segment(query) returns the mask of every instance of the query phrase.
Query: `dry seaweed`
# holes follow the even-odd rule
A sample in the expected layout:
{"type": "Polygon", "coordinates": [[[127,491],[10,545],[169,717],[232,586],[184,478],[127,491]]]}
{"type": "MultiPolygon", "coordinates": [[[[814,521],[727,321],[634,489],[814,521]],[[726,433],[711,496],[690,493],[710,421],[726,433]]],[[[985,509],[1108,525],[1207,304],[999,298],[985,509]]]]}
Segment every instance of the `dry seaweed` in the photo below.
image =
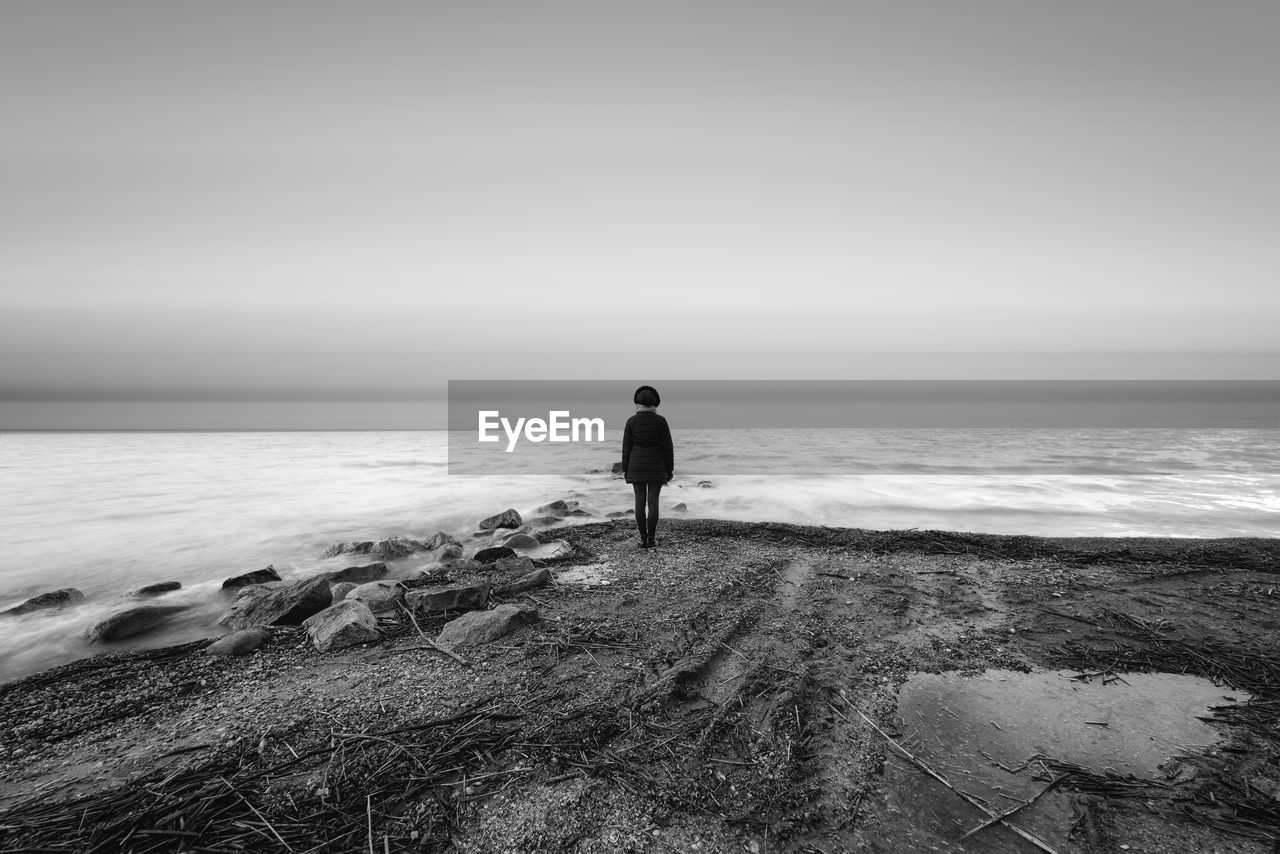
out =
{"type": "Polygon", "coordinates": [[[327,744],[282,763],[259,769],[252,753],[218,757],[192,769],[154,773],[119,787],[63,802],[36,799],[0,813],[0,837],[6,849],[147,854],[163,852],[233,850],[316,852],[359,850],[373,836],[382,836],[380,848],[390,848],[392,840],[446,838],[461,800],[488,789],[506,772],[493,769],[494,757],[512,744],[517,730],[506,724],[521,717],[490,699],[456,715],[369,733],[333,732],[327,744]],[[324,784],[298,792],[297,778],[319,773],[324,784]]]}

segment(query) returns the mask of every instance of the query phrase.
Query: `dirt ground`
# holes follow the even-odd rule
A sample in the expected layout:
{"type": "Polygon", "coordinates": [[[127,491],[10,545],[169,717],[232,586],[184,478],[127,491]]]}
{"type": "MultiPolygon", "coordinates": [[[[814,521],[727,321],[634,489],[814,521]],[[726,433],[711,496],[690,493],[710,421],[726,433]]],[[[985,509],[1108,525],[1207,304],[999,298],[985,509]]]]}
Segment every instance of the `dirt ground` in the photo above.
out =
{"type": "MultiPolygon", "coordinates": [[[[547,531],[573,545],[571,556],[551,562],[558,582],[513,598],[538,607],[540,620],[454,661],[425,642],[446,620],[415,626],[387,620],[384,641],[335,653],[316,653],[300,629],[278,628],[266,646],[243,659],[203,656],[205,642],[77,662],[0,687],[0,849],[7,851],[839,852],[843,851],[1280,852],[1280,540],[1056,539],[663,519],[658,549],[640,550],[629,520],[547,531]],[[1204,713],[1219,743],[1166,761],[1151,775],[1125,775],[1040,754],[1018,769],[989,756],[965,755],[974,774],[1009,774],[1004,799],[939,769],[939,746],[917,738],[899,699],[918,674],[968,675],[1060,670],[1106,686],[1135,671],[1193,674],[1254,697],[1204,713]]],[[[1155,724],[1132,718],[1087,723],[1132,730],[1155,724]]],[[[995,729],[1037,726],[1010,711],[995,729]]]]}

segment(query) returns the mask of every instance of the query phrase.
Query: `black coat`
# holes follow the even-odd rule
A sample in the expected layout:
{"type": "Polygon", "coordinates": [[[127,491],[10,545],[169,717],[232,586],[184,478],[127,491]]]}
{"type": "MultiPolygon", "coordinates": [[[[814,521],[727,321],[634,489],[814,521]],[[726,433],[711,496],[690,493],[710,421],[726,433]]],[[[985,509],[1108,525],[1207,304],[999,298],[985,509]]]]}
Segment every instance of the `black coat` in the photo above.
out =
{"type": "Polygon", "coordinates": [[[674,459],[673,444],[670,429],[665,418],[652,411],[640,411],[627,420],[624,431],[622,457],[624,475],[627,483],[667,482],[672,478],[674,470],[674,459]]]}

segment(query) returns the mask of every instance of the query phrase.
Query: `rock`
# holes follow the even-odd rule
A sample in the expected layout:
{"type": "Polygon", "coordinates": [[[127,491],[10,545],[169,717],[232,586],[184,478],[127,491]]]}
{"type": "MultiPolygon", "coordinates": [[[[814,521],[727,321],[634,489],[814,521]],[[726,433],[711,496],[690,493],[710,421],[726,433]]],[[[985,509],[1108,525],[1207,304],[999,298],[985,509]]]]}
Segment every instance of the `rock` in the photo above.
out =
{"type": "Polygon", "coordinates": [[[533,571],[511,582],[495,586],[490,594],[501,598],[506,598],[516,594],[541,587],[550,583],[552,577],[550,569],[544,567],[533,571]]]}
{"type": "Polygon", "coordinates": [[[419,551],[427,550],[427,545],[421,542],[407,538],[394,537],[376,542],[368,554],[386,560],[394,559],[407,556],[419,551]]]}
{"type": "Polygon", "coordinates": [[[461,543],[454,537],[444,532],[436,532],[426,543],[427,549],[434,551],[451,544],[461,546],[461,543]]]}
{"type": "Polygon", "coordinates": [[[246,589],[231,607],[218,619],[217,623],[235,628],[244,628],[267,625],[299,625],[307,618],[329,606],[333,600],[329,580],[323,576],[316,576],[299,582],[257,585],[246,589]]]}
{"type": "Polygon", "coordinates": [[[84,595],[80,590],[73,588],[64,588],[43,593],[31,598],[12,608],[0,613],[0,616],[16,616],[43,609],[58,608],[79,603],[84,600],[84,595]]]}
{"type": "Polygon", "coordinates": [[[386,575],[388,570],[385,561],[365,565],[347,567],[341,570],[325,573],[324,576],[332,583],[350,582],[356,584],[361,584],[379,579],[386,575]]]}
{"type": "Polygon", "coordinates": [[[487,605],[491,584],[486,580],[463,585],[455,585],[450,587],[408,592],[405,597],[406,605],[417,614],[428,615],[450,610],[483,608],[487,605]]]}
{"type": "Polygon", "coordinates": [[[241,588],[247,586],[282,580],[280,576],[274,569],[272,565],[266,568],[257,570],[227,579],[222,583],[222,589],[241,588]]]}
{"type": "Polygon", "coordinates": [[[708,480],[701,480],[696,483],[699,488],[714,488],[713,482],[708,480]]]}
{"type": "Polygon", "coordinates": [[[479,523],[479,527],[484,530],[488,530],[498,528],[517,528],[523,523],[520,515],[516,510],[509,508],[501,513],[485,519],[479,523]]]}
{"type": "Polygon", "coordinates": [[[535,548],[541,544],[537,538],[528,534],[521,533],[510,536],[503,541],[502,545],[512,549],[521,548],[535,548]]]}
{"type": "Polygon", "coordinates": [[[331,596],[333,601],[340,601],[345,598],[350,591],[356,589],[359,585],[353,582],[340,582],[331,586],[331,596]]]}
{"type": "Polygon", "coordinates": [[[470,571],[481,569],[485,565],[478,561],[468,558],[457,558],[445,562],[441,567],[451,573],[470,571]]]}
{"type": "Polygon", "coordinates": [[[536,527],[550,527],[558,525],[562,523],[562,518],[557,516],[547,515],[535,517],[529,520],[529,524],[536,527]]]}
{"type": "Polygon", "coordinates": [[[519,627],[537,620],[537,609],[532,607],[506,604],[489,611],[473,611],[456,618],[445,625],[435,641],[442,646],[453,649],[480,645],[498,639],[519,627]]]}
{"type": "Polygon", "coordinates": [[[442,563],[446,561],[461,557],[463,553],[463,548],[461,544],[456,542],[446,543],[431,551],[431,559],[442,563]]]}
{"type": "Polygon", "coordinates": [[[473,556],[474,560],[483,564],[492,563],[500,559],[515,556],[515,551],[509,547],[505,546],[497,546],[482,549],[476,552],[473,556]]]}
{"type": "Polygon", "coordinates": [[[372,612],[363,602],[347,599],[323,610],[306,619],[302,624],[316,648],[322,652],[377,640],[382,636],[377,628],[377,621],[372,612]]]}
{"type": "Polygon", "coordinates": [[[90,627],[86,633],[86,639],[90,642],[107,642],[122,639],[146,632],[159,626],[175,613],[184,610],[189,606],[167,605],[142,605],[125,609],[108,615],[90,627]]]}
{"type": "Polygon", "coordinates": [[[515,556],[501,559],[490,565],[490,568],[496,570],[506,573],[518,572],[525,573],[532,571],[534,568],[533,560],[526,556],[515,556]]]}
{"type": "Polygon", "coordinates": [[[374,548],[374,541],[353,541],[351,542],[343,542],[335,544],[324,551],[321,556],[323,558],[335,557],[344,554],[367,554],[374,548]]]}
{"type": "Polygon", "coordinates": [[[624,474],[625,472],[622,461],[619,461],[612,464],[611,470],[611,474],[624,474]]]}
{"type": "Polygon", "coordinates": [[[535,513],[557,516],[562,516],[567,514],[573,507],[577,505],[576,501],[571,503],[564,500],[555,500],[536,508],[535,513]]]}
{"type": "Polygon", "coordinates": [[[398,582],[375,581],[357,586],[346,594],[345,599],[349,601],[357,601],[361,602],[374,612],[394,610],[403,599],[405,594],[404,589],[398,582]]]}
{"type": "Polygon", "coordinates": [[[672,507],[671,510],[677,512],[684,512],[688,510],[687,505],[683,502],[679,502],[672,507]]]}
{"type": "Polygon", "coordinates": [[[270,636],[270,632],[262,627],[236,630],[219,639],[203,650],[206,655],[244,655],[255,650],[268,640],[270,636]]]}
{"type": "Polygon", "coordinates": [[[606,514],[607,518],[618,518],[623,517],[627,515],[627,511],[613,511],[606,514]]]}
{"type": "Polygon", "coordinates": [[[181,582],[175,581],[168,581],[143,586],[132,591],[129,595],[136,597],[148,597],[155,596],[180,589],[182,586],[181,582]]]}
{"type": "Polygon", "coordinates": [[[589,517],[593,515],[592,513],[582,508],[574,508],[567,513],[565,517],[589,517]]]}

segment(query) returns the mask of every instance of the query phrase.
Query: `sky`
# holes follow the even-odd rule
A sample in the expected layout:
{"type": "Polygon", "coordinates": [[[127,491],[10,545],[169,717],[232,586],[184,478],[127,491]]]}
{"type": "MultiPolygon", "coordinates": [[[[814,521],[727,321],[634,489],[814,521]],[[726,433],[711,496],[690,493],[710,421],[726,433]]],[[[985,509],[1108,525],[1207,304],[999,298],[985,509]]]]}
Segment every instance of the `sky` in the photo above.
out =
{"type": "Polygon", "coordinates": [[[0,5],[0,429],[435,427],[448,379],[664,377],[674,379],[1279,379],[1280,341],[1280,6],[1272,2],[991,2],[586,3],[42,2],[0,5]]]}

